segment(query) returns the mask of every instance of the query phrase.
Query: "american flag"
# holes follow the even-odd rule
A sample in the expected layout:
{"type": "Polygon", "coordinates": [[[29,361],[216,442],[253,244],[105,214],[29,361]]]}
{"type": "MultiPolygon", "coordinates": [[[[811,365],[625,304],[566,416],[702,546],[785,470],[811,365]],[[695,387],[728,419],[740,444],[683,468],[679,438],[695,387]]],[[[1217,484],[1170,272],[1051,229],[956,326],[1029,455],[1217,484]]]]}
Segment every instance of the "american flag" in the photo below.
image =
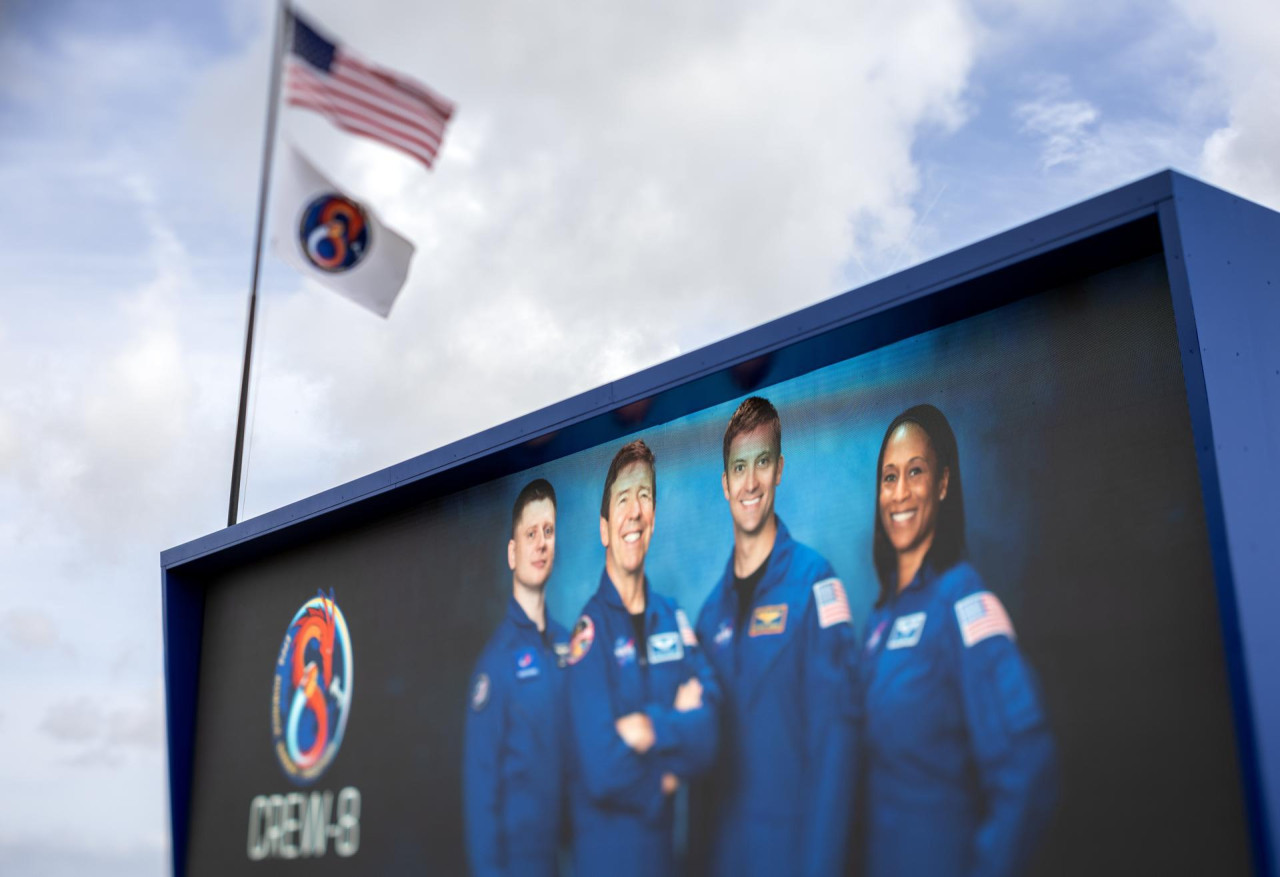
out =
{"type": "Polygon", "coordinates": [[[1003,635],[1011,639],[1015,638],[1014,630],[1008,615],[999,599],[992,593],[983,591],[961,599],[954,606],[965,646],[969,647],[992,636],[1003,635]]]}
{"type": "Polygon", "coordinates": [[[841,581],[835,578],[829,578],[815,584],[813,588],[820,627],[825,629],[835,624],[852,621],[851,611],[841,581]]]}
{"type": "Polygon", "coordinates": [[[369,63],[344,47],[323,36],[297,13],[289,12],[287,25],[291,35],[285,70],[285,100],[289,105],[316,111],[343,129],[378,141],[407,153],[430,168],[438,152],[448,123],[454,111],[454,105],[424,86],[404,76],[369,63]]]}

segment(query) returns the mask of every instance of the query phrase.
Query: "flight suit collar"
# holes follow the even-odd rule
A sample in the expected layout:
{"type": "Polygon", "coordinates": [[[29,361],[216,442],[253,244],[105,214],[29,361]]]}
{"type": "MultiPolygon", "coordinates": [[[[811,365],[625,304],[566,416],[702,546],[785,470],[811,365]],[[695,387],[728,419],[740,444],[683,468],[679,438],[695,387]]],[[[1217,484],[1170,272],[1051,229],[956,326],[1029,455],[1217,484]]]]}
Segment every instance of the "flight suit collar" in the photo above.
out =
{"type": "MultiPolygon", "coordinates": [[[[780,517],[776,517],[777,531],[774,546],[766,562],[768,566],[762,579],[757,587],[753,605],[759,604],[769,591],[783,582],[785,578],[783,574],[789,567],[794,544],[787,528],[780,517]]],[[[729,581],[731,590],[733,579],[732,566],[733,560],[731,555],[729,581]]]]}
{"type": "MultiPolygon", "coordinates": [[[[760,604],[762,597],[785,580],[784,573],[789,567],[795,544],[781,518],[777,517],[777,532],[774,545],[766,560],[767,566],[763,577],[756,587],[753,598],[753,606],[760,604]]],[[[721,594],[722,606],[732,619],[736,598],[734,563],[734,554],[731,550],[722,579],[723,584],[721,594]]]]}
{"type": "Polygon", "coordinates": [[[528,615],[512,594],[508,600],[506,615],[506,621],[514,627],[518,636],[538,641],[545,650],[552,650],[554,637],[549,613],[546,613],[544,629],[539,631],[535,622],[528,615]]]}
{"type": "Polygon", "coordinates": [[[536,624],[527,614],[524,609],[518,602],[513,595],[509,597],[506,616],[509,621],[519,628],[526,628],[537,632],[537,628],[536,624]]]}
{"type": "Polygon", "coordinates": [[[891,611],[903,600],[915,601],[915,595],[926,593],[938,575],[931,562],[927,556],[916,575],[906,587],[892,595],[886,605],[891,611]]]}
{"type": "MultiPolygon", "coordinates": [[[[612,610],[629,617],[631,612],[623,603],[618,591],[605,568],[602,572],[598,593],[606,606],[612,610]]],[[[656,622],[657,613],[650,589],[650,584],[646,575],[644,581],[645,611],[646,631],[653,629],[656,622]]]]}

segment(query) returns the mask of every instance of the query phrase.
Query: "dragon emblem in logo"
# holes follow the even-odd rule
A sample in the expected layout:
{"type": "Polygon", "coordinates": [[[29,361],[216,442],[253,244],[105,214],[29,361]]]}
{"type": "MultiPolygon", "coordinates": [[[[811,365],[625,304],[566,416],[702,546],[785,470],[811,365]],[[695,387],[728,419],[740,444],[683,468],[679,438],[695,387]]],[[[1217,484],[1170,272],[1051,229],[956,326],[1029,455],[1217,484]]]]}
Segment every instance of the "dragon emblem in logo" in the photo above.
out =
{"type": "Polygon", "coordinates": [[[353,664],[349,631],[331,590],[327,596],[322,591],[300,608],[289,625],[277,659],[272,695],[272,725],[274,749],[285,773],[300,784],[307,784],[318,778],[329,766],[341,745],[351,703],[353,664]]]}

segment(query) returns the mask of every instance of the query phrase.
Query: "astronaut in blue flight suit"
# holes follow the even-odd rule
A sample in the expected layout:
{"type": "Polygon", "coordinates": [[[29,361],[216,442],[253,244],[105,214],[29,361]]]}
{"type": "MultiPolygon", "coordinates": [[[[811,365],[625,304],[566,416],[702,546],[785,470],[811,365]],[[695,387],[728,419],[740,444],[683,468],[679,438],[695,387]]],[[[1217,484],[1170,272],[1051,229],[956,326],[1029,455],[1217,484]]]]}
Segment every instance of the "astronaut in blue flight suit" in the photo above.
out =
{"type": "Polygon", "coordinates": [[[759,396],[745,400],[731,418],[724,434],[722,485],[733,523],[734,547],[721,578],[702,608],[696,630],[723,693],[720,752],[712,775],[696,789],[694,807],[699,865],[709,875],[837,875],[842,873],[853,798],[856,645],[847,597],[830,564],[814,550],[793,540],[774,510],[775,492],[782,479],[781,423],[774,405],[759,396]]]}
{"type": "Polygon", "coordinates": [[[1057,787],[1054,747],[1033,675],[1016,646],[1014,629],[1004,608],[965,558],[963,496],[954,434],[941,412],[928,405],[908,409],[890,425],[880,452],[873,552],[881,584],[880,598],[869,622],[861,660],[860,690],[865,788],[865,877],[924,874],[940,877],[1011,877],[1024,871],[1054,807],[1057,787]]]}
{"type": "Polygon", "coordinates": [[[573,753],[569,782],[574,834],[574,874],[583,877],[661,877],[674,873],[672,796],[681,784],[705,771],[714,757],[717,733],[715,708],[720,697],[687,618],[673,600],[652,591],[643,567],[654,527],[656,500],[654,457],[642,440],[625,445],[613,459],[605,483],[600,514],[600,537],[605,550],[605,567],[596,593],[587,602],[571,638],[567,682],[573,753]]]}
{"type": "Polygon", "coordinates": [[[512,535],[508,545],[508,563],[512,571],[512,593],[504,618],[477,661],[466,720],[463,769],[466,848],[473,877],[554,877],[558,872],[558,851],[565,805],[563,781],[564,723],[564,666],[568,651],[568,632],[545,613],[545,589],[555,558],[556,497],[551,484],[540,478],[522,488],[512,512],[512,535]]]}

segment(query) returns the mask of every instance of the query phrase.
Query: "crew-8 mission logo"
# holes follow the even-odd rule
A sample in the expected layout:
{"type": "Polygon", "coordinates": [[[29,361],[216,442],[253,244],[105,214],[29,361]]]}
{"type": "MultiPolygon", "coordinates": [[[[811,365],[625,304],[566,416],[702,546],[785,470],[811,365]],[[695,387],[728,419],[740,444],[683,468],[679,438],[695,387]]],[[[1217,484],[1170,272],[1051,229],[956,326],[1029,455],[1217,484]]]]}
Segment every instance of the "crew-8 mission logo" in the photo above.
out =
{"type": "Polygon", "coordinates": [[[370,225],[366,211],[360,204],[340,194],[328,193],[313,199],[302,213],[299,224],[298,233],[304,255],[313,266],[325,272],[336,273],[352,269],[364,258],[370,246],[370,225]]]}
{"type": "Polygon", "coordinates": [[[321,594],[307,601],[298,611],[289,625],[277,658],[271,701],[273,744],[278,760],[287,775],[300,784],[308,785],[325,772],[340,748],[349,715],[352,692],[353,660],[349,633],[345,619],[330,592],[329,597],[321,594]]]}
{"type": "MultiPolygon", "coordinates": [[[[277,657],[271,696],[271,727],[275,755],[285,774],[297,786],[310,786],[328,769],[340,749],[349,715],[352,695],[353,659],[348,625],[330,590],[305,602],[290,621],[277,657]]],[[[352,856],[359,850],[361,794],[354,785],[337,790],[317,790],[257,795],[250,801],[247,848],[250,860],[307,858],[324,856],[330,847],[340,856],[352,856]]]]}

